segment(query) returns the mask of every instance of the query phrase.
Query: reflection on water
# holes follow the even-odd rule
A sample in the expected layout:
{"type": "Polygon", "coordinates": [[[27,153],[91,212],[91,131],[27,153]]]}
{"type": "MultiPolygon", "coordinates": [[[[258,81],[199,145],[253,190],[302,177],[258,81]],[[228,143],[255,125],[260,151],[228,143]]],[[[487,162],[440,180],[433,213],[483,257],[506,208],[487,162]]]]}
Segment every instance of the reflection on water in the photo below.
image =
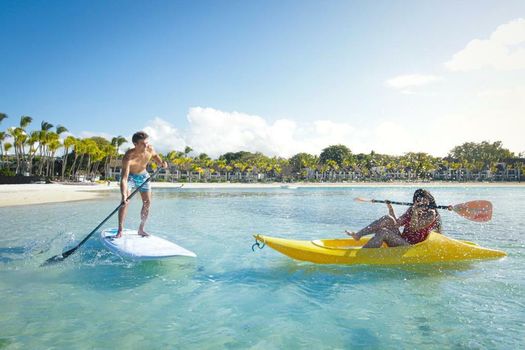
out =
{"type": "Polygon", "coordinates": [[[325,265],[302,262],[298,262],[291,260],[284,260],[279,267],[291,274],[296,273],[302,273],[308,275],[323,275],[346,276],[351,278],[368,276],[373,280],[396,279],[410,277],[440,277],[455,274],[453,273],[471,270],[475,263],[470,261],[427,264],[399,265],[378,266],[360,265],[325,265]]]}
{"type": "MultiPolygon", "coordinates": [[[[451,237],[473,241],[483,246],[506,250],[510,256],[501,260],[424,265],[364,266],[317,265],[293,260],[270,249],[251,251],[254,232],[294,239],[317,239],[343,236],[343,229],[362,227],[385,212],[385,205],[360,204],[352,201],[354,197],[409,200],[414,189],[397,187],[371,188],[297,189],[178,190],[156,189],[148,229],[153,233],[198,253],[197,259],[134,262],[123,259],[106,250],[95,235],[62,263],[41,268],[40,264],[48,258],[78,244],[116,205],[118,194],[93,201],[0,209],[0,215],[4,220],[0,240],[0,348],[304,348],[520,348],[525,338],[524,318],[525,282],[521,277],[525,256],[521,227],[525,226],[525,209],[514,204],[524,202],[525,192],[520,188],[504,189],[476,188],[462,189],[433,188],[432,192],[440,204],[459,203],[475,199],[491,199],[495,209],[493,221],[486,224],[473,223],[449,212],[442,213],[446,231],[451,237]]],[[[137,227],[140,220],[140,199],[130,204],[126,227],[137,227]]],[[[115,216],[104,228],[117,226],[115,216]]],[[[398,214],[406,208],[396,207],[398,214]]]]}
{"type": "Polygon", "coordinates": [[[172,280],[170,281],[183,280],[189,278],[195,273],[195,264],[187,259],[183,261],[173,260],[159,261],[129,262],[113,263],[97,263],[91,266],[83,265],[76,269],[66,269],[61,274],[61,278],[69,283],[81,288],[86,288],[96,290],[114,291],[137,288],[144,284],[148,283],[155,279],[172,280]]]}

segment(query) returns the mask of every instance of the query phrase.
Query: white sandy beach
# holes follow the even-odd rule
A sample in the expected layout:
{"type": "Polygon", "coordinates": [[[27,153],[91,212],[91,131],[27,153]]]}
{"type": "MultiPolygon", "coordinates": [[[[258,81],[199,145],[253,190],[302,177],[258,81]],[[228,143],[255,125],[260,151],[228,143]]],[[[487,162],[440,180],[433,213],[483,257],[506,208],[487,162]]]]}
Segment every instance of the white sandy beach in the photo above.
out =
{"type": "MultiPolygon", "coordinates": [[[[109,185],[105,184],[84,185],[42,184],[0,185],[0,207],[63,202],[76,201],[94,199],[111,194],[111,192],[118,193],[119,189],[118,183],[114,182],[109,185]]],[[[295,183],[291,184],[277,183],[255,183],[251,184],[235,183],[185,183],[182,189],[211,189],[244,188],[248,189],[259,188],[282,188],[297,189],[303,187],[378,187],[421,187],[425,188],[440,187],[522,187],[524,183],[458,183],[454,182],[448,183],[441,182],[425,183],[361,183],[295,183]]],[[[166,183],[158,182],[153,184],[153,188],[172,188],[179,187],[181,183],[166,183]]]]}
{"type": "Polygon", "coordinates": [[[75,201],[93,199],[106,195],[111,190],[117,190],[117,186],[97,185],[75,185],[53,184],[18,184],[16,185],[0,185],[0,207],[50,203],[75,201]]]}

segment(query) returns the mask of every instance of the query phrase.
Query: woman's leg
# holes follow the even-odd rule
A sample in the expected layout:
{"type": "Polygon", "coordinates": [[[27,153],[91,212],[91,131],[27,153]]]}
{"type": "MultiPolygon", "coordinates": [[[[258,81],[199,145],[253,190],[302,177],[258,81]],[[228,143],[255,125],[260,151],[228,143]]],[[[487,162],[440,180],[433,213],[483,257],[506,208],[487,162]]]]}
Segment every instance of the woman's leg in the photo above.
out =
{"type": "Polygon", "coordinates": [[[383,228],[376,233],[362,248],[379,248],[385,242],[389,247],[404,246],[411,245],[401,237],[398,229],[392,230],[387,228],[383,228]]]}
{"type": "Polygon", "coordinates": [[[359,240],[362,236],[374,233],[374,234],[378,232],[383,229],[387,229],[391,231],[395,230],[397,231],[396,223],[393,217],[389,216],[390,215],[385,215],[367,226],[359,231],[355,233],[349,233],[354,239],[359,240]]]}

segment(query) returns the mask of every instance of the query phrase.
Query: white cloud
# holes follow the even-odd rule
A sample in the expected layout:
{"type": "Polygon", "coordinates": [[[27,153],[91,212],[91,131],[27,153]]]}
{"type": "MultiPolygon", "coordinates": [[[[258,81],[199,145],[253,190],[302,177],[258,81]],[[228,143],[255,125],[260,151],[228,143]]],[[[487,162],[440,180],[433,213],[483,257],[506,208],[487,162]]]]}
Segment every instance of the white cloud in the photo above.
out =
{"type": "Polygon", "coordinates": [[[226,112],[211,108],[194,107],[190,109],[187,117],[190,127],[184,132],[180,131],[168,122],[159,118],[154,119],[144,130],[150,135],[151,142],[159,152],[164,153],[173,150],[182,150],[187,146],[192,147],[196,153],[205,153],[212,157],[216,157],[227,152],[245,151],[258,152],[271,156],[278,156],[289,157],[300,152],[318,154],[327,146],[340,143],[348,146],[355,152],[366,151],[368,146],[363,140],[366,132],[359,131],[349,123],[340,123],[324,120],[299,124],[291,119],[281,119],[272,123],[259,116],[236,112],[226,112]]]}
{"type": "Polygon", "coordinates": [[[481,90],[476,94],[464,97],[465,101],[461,101],[462,110],[448,113],[432,121],[428,126],[426,136],[436,141],[432,153],[439,155],[444,155],[453,147],[465,142],[502,141],[504,147],[516,153],[525,151],[525,143],[521,132],[525,129],[525,119],[522,114],[525,109],[525,87],[516,87],[506,89],[494,90],[481,90]]]}
{"type": "Polygon", "coordinates": [[[165,153],[172,150],[182,150],[187,146],[192,147],[196,153],[205,153],[212,157],[216,157],[227,152],[247,151],[254,152],[260,152],[269,156],[290,157],[299,152],[305,152],[318,155],[328,145],[343,144],[349,147],[354,153],[369,152],[373,150],[377,152],[391,154],[401,154],[408,151],[417,151],[414,147],[418,146],[410,136],[410,132],[407,128],[390,121],[384,121],[370,129],[363,127],[358,128],[350,123],[321,120],[301,123],[288,119],[281,119],[272,123],[259,116],[236,112],[226,112],[211,108],[205,108],[196,107],[190,109],[187,117],[189,124],[188,130],[181,132],[170,123],[159,118],[154,119],[144,130],[150,135],[151,142],[159,152],[165,153]]]}
{"type": "Polygon", "coordinates": [[[383,121],[374,129],[372,143],[375,147],[373,150],[380,153],[395,155],[399,155],[411,151],[421,151],[418,138],[411,135],[407,128],[397,123],[390,121],[383,121]]]}
{"type": "Polygon", "coordinates": [[[443,79],[441,77],[432,75],[427,75],[411,74],[409,75],[403,75],[395,77],[386,81],[385,84],[387,86],[396,89],[405,89],[411,87],[416,87],[426,85],[443,79]]]}
{"type": "Polygon", "coordinates": [[[452,59],[445,63],[445,67],[451,71],[468,71],[477,70],[485,68],[492,68],[496,70],[512,70],[525,69],[525,38],[525,19],[520,18],[499,26],[491,35],[489,39],[475,39],[469,42],[464,49],[453,55],[452,59]]]}
{"type": "MultiPolygon", "coordinates": [[[[146,127],[142,130],[149,135],[151,142],[158,151],[162,152],[166,152],[174,150],[183,150],[186,144],[183,138],[180,134],[178,130],[173,125],[166,121],[162,119],[157,117],[148,124],[150,125],[146,127]]],[[[133,147],[131,141],[132,135],[126,138],[129,142],[128,147],[133,147]]]]}
{"type": "MultiPolygon", "coordinates": [[[[418,152],[426,152],[438,156],[444,156],[455,146],[466,142],[495,141],[502,140],[505,147],[515,152],[525,151],[525,144],[521,135],[525,127],[525,119],[522,114],[525,109],[525,88],[521,87],[499,89],[484,89],[460,97],[456,96],[458,104],[450,107],[450,112],[425,110],[426,119],[422,120],[418,116],[413,118],[402,118],[403,122],[399,122],[400,118],[385,118],[376,124],[365,126],[355,125],[350,122],[336,122],[328,120],[319,120],[311,122],[300,122],[289,119],[282,119],[272,122],[262,117],[238,112],[226,112],[211,108],[194,107],[189,110],[187,117],[189,124],[187,130],[180,130],[168,121],[158,118],[152,120],[142,129],[150,135],[151,142],[159,152],[164,153],[174,150],[181,151],[187,146],[192,147],[196,154],[205,153],[214,158],[224,153],[241,151],[260,152],[269,156],[277,156],[290,157],[299,152],[305,152],[318,155],[328,145],[343,144],[349,147],[353,153],[367,153],[373,150],[379,153],[398,155],[411,151],[418,152]]],[[[111,140],[111,135],[83,132],[82,137],[104,136],[111,140]]],[[[123,147],[132,147],[130,143],[123,147]]]]}
{"type": "Polygon", "coordinates": [[[322,146],[326,147],[328,135],[322,136],[322,130],[317,134],[318,125],[299,125],[294,121],[287,119],[281,119],[271,123],[261,117],[237,112],[226,112],[210,108],[195,107],[190,109],[188,116],[190,127],[186,139],[188,144],[198,152],[203,152],[215,157],[226,152],[234,152],[242,150],[253,152],[261,152],[267,155],[275,155],[288,157],[299,152],[310,152],[317,153],[322,146]],[[321,135],[315,140],[309,141],[313,134],[321,135]]]}

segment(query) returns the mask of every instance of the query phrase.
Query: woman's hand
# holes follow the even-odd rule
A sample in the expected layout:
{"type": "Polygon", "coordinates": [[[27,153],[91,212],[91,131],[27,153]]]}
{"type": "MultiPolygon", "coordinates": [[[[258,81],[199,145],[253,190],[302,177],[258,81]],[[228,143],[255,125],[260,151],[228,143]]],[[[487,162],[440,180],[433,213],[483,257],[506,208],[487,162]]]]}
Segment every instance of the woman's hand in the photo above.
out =
{"type": "Polygon", "coordinates": [[[421,217],[427,212],[427,207],[423,205],[415,205],[412,207],[412,211],[413,217],[416,221],[421,217]]]}
{"type": "Polygon", "coordinates": [[[395,213],[390,201],[389,200],[385,200],[385,205],[386,203],[389,213],[389,215],[393,217],[394,219],[395,217],[395,213]]]}

